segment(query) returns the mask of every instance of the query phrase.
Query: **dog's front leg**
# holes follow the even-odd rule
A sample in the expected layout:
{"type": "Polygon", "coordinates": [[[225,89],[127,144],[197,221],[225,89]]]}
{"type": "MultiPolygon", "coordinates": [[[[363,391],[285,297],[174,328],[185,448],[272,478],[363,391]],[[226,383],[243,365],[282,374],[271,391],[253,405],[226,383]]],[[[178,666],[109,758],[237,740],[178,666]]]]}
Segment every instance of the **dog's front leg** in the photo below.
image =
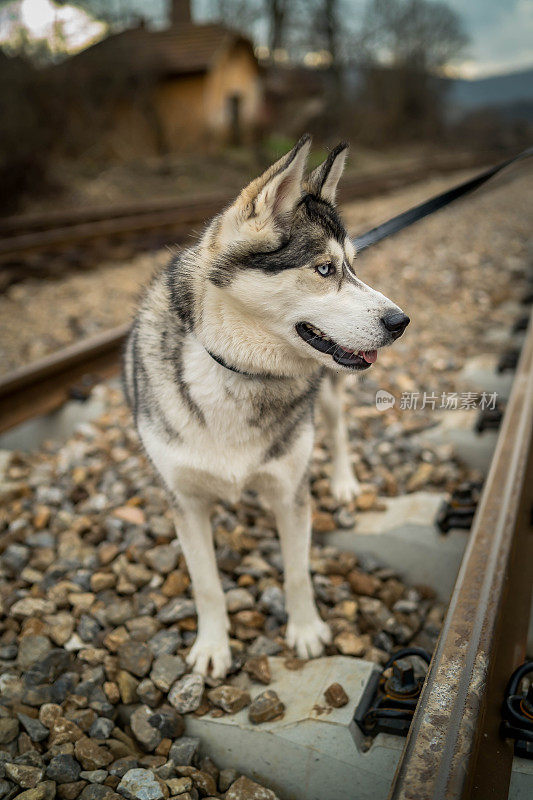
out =
{"type": "Polygon", "coordinates": [[[313,596],[313,590],[309,570],[309,555],[311,532],[310,498],[306,489],[304,497],[299,496],[297,500],[292,499],[287,501],[281,497],[271,497],[270,503],[276,519],[281,545],[284,567],[286,601],[288,620],[286,637],[289,646],[295,648],[299,657],[306,658],[319,656],[323,651],[323,645],[331,640],[331,633],[328,626],[323,622],[318,613],[313,596]]]}
{"type": "Polygon", "coordinates": [[[328,437],[332,455],[332,464],[331,487],[333,496],[340,502],[348,502],[360,495],[360,486],[354,474],[350,459],[348,434],[344,412],[344,376],[329,372],[322,382],[320,394],[320,404],[328,430],[328,437]]]}
{"type": "Polygon", "coordinates": [[[178,500],[178,508],[175,512],[176,529],[192,582],[198,617],[198,631],[196,640],[187,658],[188,663],[193,666],[194,671],[206,675],[211,664],[213,677],[224,677],[231,663],[231,656],[228,634],[229,624],[224,597],[217,569],[209,512],[209,505],[205,501],[194,498],[180,496],[178,500]]]}

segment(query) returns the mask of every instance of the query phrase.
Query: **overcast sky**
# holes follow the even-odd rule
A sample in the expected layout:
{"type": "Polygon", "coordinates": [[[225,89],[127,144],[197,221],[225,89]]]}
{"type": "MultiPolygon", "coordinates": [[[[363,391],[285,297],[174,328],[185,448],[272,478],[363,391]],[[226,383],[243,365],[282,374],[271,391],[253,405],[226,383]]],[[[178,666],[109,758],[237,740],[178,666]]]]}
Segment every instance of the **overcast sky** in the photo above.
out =
{"type": "MultiPolygon", "coordinates": [[[[475,77],[533,66],[533,0],[447,0],[448,4],[455,9],[461,17],[471,41],[458,67],[463,77],[475,77]]],[[[212,0],[192,0],[197,18],[203,16],[206,9],[213,5],[212,0]]],[[[355,17],[361,15],[367,0],[345,0],[345,6],[352,6],[355,17]]]]}
{"type": "Polygon", "coordinates": [[[461,71],[469,76],[501,72],[533,66],[533,0],[448,0],[448,4],[458,12],[471,39],[461,71]]]}

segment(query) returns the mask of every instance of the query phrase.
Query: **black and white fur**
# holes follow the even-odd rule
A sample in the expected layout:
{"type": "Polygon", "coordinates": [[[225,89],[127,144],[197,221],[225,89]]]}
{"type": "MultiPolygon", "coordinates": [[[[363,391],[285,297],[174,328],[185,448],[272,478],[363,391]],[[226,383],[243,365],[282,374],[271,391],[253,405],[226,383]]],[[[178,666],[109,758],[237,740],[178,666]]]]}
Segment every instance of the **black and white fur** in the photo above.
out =
{"type": "Polygon", "coordinates": [[[308,568],[311,527],[308,471],[313,443],[313,409],[320,387],[326,419],[333,438],[333,490],[341,500],[356,496],[358,487],[350,466],[342,413],[341,374],[370,366],[363,355],[392,342],[395,337],[383,324],[384,314],[402,312],[383,295],[361,282],[353,273],[354,249],[334,206],[336,187],[344,166],[347,145],[339,145],[305,181],[303,176],[311,140],[305,135],[291,151],[242,191],[235,202],[211,222],[197,244],[177,255],[149,286],[133,325],[125,353],[125,387],[143,446],[165,483],[174,512],[176,529],[191,577],[198,613],[198,635],[187,659],[197,672],[225,676],[231,661],[225,600],[217,570],[210,521],[211,504],[217,497],[236,502],[244,488],[255,489],[275,514],[285,568],[285,586],[288,617],[286,639],[302,658],[320,655],[331,634],[316,610],[308,568]],[[328,371],[334,380],[322,380],[328,371]]]}

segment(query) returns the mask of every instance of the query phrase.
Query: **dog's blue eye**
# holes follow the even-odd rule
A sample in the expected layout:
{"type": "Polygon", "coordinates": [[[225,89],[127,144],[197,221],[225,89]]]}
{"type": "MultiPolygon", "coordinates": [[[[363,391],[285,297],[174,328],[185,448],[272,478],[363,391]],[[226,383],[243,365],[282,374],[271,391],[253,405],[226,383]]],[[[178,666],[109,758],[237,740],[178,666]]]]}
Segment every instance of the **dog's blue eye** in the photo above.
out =
{"type": "Polygon", "coordinates": [[[316,267],[317,272],[322,276],[325,277],[334,273],[335,269],[334,265],[331,263],[324,263],[326,264],[321,264],[316,267]]]}

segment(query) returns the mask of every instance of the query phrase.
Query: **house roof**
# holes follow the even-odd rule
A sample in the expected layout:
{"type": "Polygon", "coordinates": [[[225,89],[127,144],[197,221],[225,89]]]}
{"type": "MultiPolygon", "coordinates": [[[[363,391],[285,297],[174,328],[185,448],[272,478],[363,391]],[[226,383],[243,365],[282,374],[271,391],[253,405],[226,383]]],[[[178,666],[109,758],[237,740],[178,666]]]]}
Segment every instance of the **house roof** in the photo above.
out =
{"type": "Polygon", "coordinates": [[[110,65],[116,65],[133,73],[144,73],[149,72],[164,75],[199,73],[208,71],[219,53],[241,43],[253,50],[250,41],[238,33],[220,25],[214,24],[187,24],[160,31],[155,31],[142,27],[127,30],[110,36],[69,59],[67,64],[85,66],[95,69],[100,65],[108,69],[110,65]]]}

